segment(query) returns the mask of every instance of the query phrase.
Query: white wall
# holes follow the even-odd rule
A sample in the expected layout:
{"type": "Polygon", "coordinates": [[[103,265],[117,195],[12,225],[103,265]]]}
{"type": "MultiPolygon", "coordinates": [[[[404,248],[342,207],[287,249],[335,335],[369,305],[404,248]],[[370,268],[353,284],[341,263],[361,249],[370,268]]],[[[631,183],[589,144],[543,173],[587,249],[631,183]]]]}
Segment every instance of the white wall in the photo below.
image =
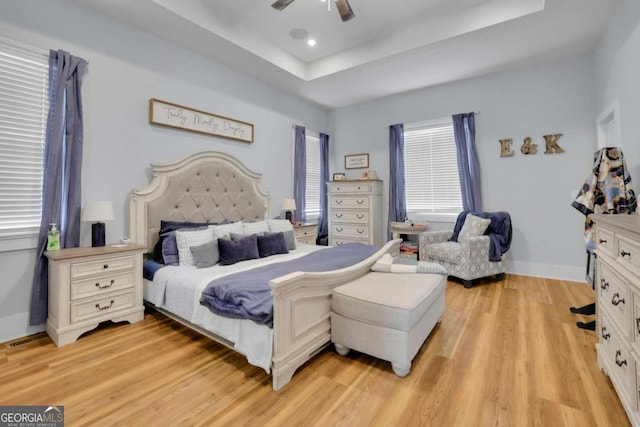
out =
{"type": "Polygon", "coordinates": [[[640,188],[640,56],[640,3],[636,0],[624,0],[619,7],[596,53],[597,114],[609,106],[615,100],[619,101],[621,144],[632,179],[632,186],[637,193],[640,188]]]}
{"type": "MultiPolygon", "coordinates": [[[[107,242],[114,242],[128,233],[127,195],[132,188],[149,183],[149,163],[174,161],[196,152],[207,150],[222,151],[236,156],[250,168],[263,174],[262,187],[272,194],[271,215],[278,215],[281,200],[293,194],[292,124],[302,124],[320,131],[327,130],[328,113],[325,109],[287,94],[164,41],[93,13],[71,2],[22,1],[18,2],[0,2],[0,36],[46,49],[64,49],[89,61],[89,70],[83,85],[84,111],[83,200],[113,200],[117,220],[107,223],[107,242]],[[154,97],[250,122],[255,125],[255,142],[250,144],[148,125],[148,100],[154,97]]],[[[35,250],[0,252],[0,270],[4,275],[0,287],[0,342],[43,329],[27,327],[35,250]]],[[[82,246],[90,246],[90,227],[83,225],[82,246]]]]}
{"type": "Polygon", "coordinates": [[[369,152],[371,168],[388,184],[388,125],[439,118],[456,113],[479,111],[476,121],[476,142],[481,168],[484,211],[504,210],[510,212],[514,228],[513,241],[509,257],[509,271],[528,275],[583,280],[586,261],[583,236],[584,216],[570,206],[573,192],[577,192],[589,173],[596,145],[593,55],[580,55],[546,64],[502,72],[339,109],[332,112],[333,136],[331,172],[342,171],[344,154],[369,152]],[[542,134],[564,133],[558,144],[567,151],[562,154],[545,155],[542,134]],[[510,158],[500,158],[500,138],[513,138],[516,154],[510,158]],[[527,135],[538,145],[538,154],[525,156],[518,149],[527,135]]]}

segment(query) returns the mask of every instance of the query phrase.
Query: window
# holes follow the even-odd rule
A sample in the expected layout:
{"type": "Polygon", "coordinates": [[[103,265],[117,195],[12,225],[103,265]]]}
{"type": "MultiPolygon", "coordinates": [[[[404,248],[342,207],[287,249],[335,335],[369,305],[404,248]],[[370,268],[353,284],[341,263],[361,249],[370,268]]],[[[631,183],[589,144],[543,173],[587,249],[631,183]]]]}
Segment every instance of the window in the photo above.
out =
{"type": "Polygon", "coordinates": [[[405,194],[407,211],[413,214],[433,214],[456,215],[462,210],[462,206],[457,161],[457,154],[451,117],[427,122],[405,124],[404,129],[405,194]]]}
{"type": "Polygon", "coordinates": [[[320,148],[319,135],[313,135],[307,129],[306,136],[306,176],[305,199],[306,204],[305,209],[306,217],[307,221],[313,221],[317,220],[320,213],[320,192],[322,183],[320,181],[320,148]]]}
{"type": "Polygon", "coordinates": [[[619,103],[617,99],[603,111],[596,120],[597,128],[597,135],[598,149],[609,147],[621,147],[621,142],[619,120],[620,115],[619,110],[619,103]]]}
{"type": "Polygon", "coordinates": [[[0,239],[6,239],[37,235],[41,219],[43,171],[43,158],[48,107],[48,56],[46,52],[22,45],[12,41],[0,38],[0,239]]]}

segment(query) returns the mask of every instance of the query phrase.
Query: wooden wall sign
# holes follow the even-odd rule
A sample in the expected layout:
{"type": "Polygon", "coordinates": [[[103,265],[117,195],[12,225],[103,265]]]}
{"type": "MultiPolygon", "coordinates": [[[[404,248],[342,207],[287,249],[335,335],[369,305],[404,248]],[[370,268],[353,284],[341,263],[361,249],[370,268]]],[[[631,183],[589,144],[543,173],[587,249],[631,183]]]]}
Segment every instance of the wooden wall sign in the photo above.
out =
{"type": "Polygon", "coordinates": [[[254,138],[254,125],[249,123],[202,111],[169,102],[151,98],[149,109],[149,119],[150,123],[162,126],[191,131],[194,132],[252,143],[254,138]]]}
{"type": "MultiPolygon", "coordinates": [[[[555,134],[543,135],[545,142],[545,154],[550,154],[563,153],[566,151],[560,147],[557,142],[563,134],[561,133],[555,134]]],[[[515,154],[512,148],[513,139],[509,138],[499,139],[500,147],[500,157],[511,157],[515,154]]],[[[520,150],[524,155],[537,154],[537,144],[532,144],[532,137],[525,137],[520,150]]]]}

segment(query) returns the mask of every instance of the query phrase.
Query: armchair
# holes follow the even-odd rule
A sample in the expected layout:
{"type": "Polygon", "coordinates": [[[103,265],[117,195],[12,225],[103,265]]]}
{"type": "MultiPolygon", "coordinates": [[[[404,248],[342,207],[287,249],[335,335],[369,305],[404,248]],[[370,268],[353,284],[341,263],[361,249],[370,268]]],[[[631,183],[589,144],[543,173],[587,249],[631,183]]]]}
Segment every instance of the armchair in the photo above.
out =
{"type": "Polygon", "coordinates": [[[509,249],[511,240],[511,223],[509,214],[505,212],[486,213],[480,212],[462,212],[458,217],[454,230],[438,231],[429,231],[421,233],[419,237],[419,252],[421,260],[436,262],[444,266],[450,275],[462,280],[465,288],[471,288],[475,279],[497,275],[497,280],[503,280],[505,269],[503,258],[504,253],[509,249]],[[458,239],[468,213],[477,217],[490,220],[489,225],[477,234],[484,232],[481,236],[465,233],[464,238],[458,239]]]}

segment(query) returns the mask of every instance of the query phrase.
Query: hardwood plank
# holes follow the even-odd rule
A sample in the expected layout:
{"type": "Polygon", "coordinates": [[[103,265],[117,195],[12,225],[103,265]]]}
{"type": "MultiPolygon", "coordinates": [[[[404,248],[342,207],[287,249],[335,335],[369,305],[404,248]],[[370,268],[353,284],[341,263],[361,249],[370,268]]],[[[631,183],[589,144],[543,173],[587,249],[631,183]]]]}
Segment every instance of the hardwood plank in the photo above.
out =
{"type": "Polygon", "coordinates": [[[593,318],[569,313],[569,306],[580,306],[593,301],[593,291],[583,283],[509,275],[501,282],[483,282],[469,290],[454,282],[448,282],[445,314],[413,361],[411,373],[405,378],[394,376],[389,363],[354,351],[344,358],[330,348],[321,353],[295,373],[292,382],[276,393],[271,388],[271,377],[259,368],[249,365],[244,357],[189,330],[157,312],[147,313],[143,321],[132,325],[105,325],[67,346],[57,349],[46,335],[18,347],[0,346],[0,404],[41,404],[64,405],[67,425],[128,425],[239,425],[262,426],[301,425],[321,426],[338,425],[466,426],[470,425],[521,426],[549,425],[560,426],[629,426],[629,422],[611,384],[596,364],[595,333],[576,328],[575,322],[593,318]]]}

